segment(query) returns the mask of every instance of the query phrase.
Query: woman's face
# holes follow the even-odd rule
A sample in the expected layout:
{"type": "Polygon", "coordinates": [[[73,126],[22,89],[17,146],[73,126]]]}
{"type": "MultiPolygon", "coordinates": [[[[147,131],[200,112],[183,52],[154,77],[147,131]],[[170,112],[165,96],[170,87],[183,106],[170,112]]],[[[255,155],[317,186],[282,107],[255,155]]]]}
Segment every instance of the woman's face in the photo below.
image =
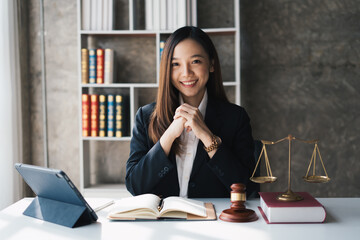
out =
{"type": "Polygon", "coordinates": [[[172,62],[171,81],[174,86],[181,93],[185,103],[187,103],[197,108],[202,99],[205,92],[207,82],[209,78],[209,73],[215,71],[211,63],[208,55],[202,46],[194,40],[187,38],[180,42],[175,48],[173,54],[172,62]]]}

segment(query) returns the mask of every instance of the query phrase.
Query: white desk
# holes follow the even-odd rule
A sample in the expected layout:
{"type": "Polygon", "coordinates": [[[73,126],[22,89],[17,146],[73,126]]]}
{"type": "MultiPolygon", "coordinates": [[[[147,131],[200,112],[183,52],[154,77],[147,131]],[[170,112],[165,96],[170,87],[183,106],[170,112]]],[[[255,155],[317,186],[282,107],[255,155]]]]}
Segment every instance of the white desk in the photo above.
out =
{"type": "MultiPolygon", "coordinates": [[[[332,239],[340,240],[347,239],[360,239],[360,198],[321,198],[317,199],[325,206],[327,212],[326,222],[322,224],[266,224],[258,210],[259,200],[249,200],[246,204],[247,208],[254,209],[259,217],[258,221],[247,223],[230,223],[219,220],[215,221],[200,221],[196,222],[176,221],[126,222],[111,222],[106,219],[106,215],[107,209],[98,212],[99,220],[93,224],[73,229],[46,222],[22,215],[22,213],[32,200],[31,198],[26,198],[17,202],[0,212],[0,239],[45,239],[43,240],[56,239],[146,239],[156,240],[163,239],[171,240],[176,239],[204,239],[208,240],[221,239],[251,239],[255,240],[268,239],[272,239],[276,240],[283,239],[289,240],[300,239],[312,239],[316,240],[325,239],[327,240],[332,239]]],[[[222,210],[229,208],[230,204],[229,199],[200,199],[204,201],[209,201],[215,204],[218,217],[222,210]]]]}

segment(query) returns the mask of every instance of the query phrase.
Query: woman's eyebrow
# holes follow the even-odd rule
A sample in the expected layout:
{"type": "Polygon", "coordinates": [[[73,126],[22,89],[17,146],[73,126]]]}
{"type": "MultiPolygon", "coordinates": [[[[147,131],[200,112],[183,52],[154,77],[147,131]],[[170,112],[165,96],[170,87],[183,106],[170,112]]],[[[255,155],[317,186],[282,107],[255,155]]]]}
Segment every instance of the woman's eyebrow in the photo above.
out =
{"type": "MultiPolygon", "coordinates": [[[[203,55],[199,54],[195,54],[193,55],[189,58],[194,58],[198,57],[205,58],[203,55]]],[[[172,57],[172,60],[178,60],[178,58],[174,57],[172,57]]]]}

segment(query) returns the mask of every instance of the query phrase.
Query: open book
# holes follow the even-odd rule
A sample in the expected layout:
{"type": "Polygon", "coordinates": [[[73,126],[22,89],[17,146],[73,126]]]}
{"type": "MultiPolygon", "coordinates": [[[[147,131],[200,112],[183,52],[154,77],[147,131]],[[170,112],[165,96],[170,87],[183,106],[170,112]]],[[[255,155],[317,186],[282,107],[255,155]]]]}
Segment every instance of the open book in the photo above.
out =
{"type": "Polygon", "coordinates": [[[145,194],[132,197],[124,198],[115,202],[115,203],[108,215],[108,219],[113,220],[127,220],[150,219],[155,219],[168,218],[190,220],[215,220],[216,216],[214,208],[212,203],[205,203],[201,201],[179,197],[170,197],[162,199],[153,194],[145,194]]]}

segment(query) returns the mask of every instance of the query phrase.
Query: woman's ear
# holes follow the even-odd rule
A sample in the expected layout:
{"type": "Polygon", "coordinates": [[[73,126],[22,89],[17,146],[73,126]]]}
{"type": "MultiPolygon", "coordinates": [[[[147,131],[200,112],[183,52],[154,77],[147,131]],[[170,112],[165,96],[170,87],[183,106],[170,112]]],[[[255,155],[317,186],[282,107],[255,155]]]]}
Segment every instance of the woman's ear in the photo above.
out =
{"type": "Polygon", "coordinates": [[[209,72],[214,72],[214,60],[211,60],[211,61],[210,65],[211,63],[210,70],[209,72]]]}

